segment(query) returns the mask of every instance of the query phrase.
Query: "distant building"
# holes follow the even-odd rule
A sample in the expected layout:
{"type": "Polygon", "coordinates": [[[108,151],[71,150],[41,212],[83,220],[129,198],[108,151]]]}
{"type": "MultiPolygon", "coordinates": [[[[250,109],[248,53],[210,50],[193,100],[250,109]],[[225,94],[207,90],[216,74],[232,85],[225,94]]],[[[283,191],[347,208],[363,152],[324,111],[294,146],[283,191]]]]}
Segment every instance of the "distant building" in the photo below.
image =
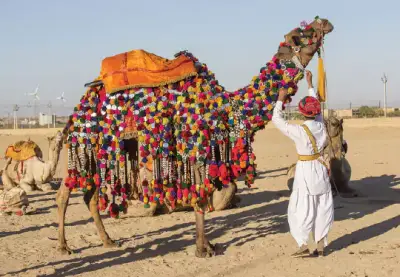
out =
{"type": "Polygon", "coordinates": [[[52,125],[53,123],[53,115],[48,115],[43,113],[39,113],[39,125],[42,126],[52,125]]]}

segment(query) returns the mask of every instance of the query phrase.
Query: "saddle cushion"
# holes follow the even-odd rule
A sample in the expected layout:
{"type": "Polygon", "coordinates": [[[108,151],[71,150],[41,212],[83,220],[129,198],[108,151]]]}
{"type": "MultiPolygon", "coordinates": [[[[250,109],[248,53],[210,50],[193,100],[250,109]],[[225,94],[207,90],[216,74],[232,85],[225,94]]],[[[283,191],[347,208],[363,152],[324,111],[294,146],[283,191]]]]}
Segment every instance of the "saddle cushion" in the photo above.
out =
{"type": "Polygon", "coordinates": [[[8,145],[5,155],[6,158],[12,158],[13,160],[20,161],[24,161],[32,157],[37,156],[42,159],[42,153],[39,147],[35,142],[31,141],[19,141],[14,144],[9,146],[8,145]]]}
{"type": "Polygon", "coordinates": [[[102,62],[100,77],[104,84],[107,93],[111,93],[127,89],[141,87],[157,87],[180,81],[188,77],[197,75],[197,71],[192,60],[184,55],[180,55],[175,59],[169,60],[143,50],[135,50],[105,58],[102,62]]]}

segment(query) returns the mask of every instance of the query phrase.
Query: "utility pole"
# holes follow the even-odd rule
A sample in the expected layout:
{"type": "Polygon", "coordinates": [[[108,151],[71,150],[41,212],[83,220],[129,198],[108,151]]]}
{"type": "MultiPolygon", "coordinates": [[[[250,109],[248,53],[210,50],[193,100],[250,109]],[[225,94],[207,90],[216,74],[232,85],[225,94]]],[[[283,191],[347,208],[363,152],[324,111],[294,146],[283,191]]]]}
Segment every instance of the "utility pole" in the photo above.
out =
{"type": "Polygon", "coordinates": [[[13,127],[14,129],[18,129],[18,124],[17,111],[19,110],[19,106],[18,105],[14,105],[13,108],[14,121],[14,125],[13,127]]]}
{"type": "Polygon", "coordinates": [[[51,113],[51,110],[52,106],[51,101],[50,101],[47,106],[48,108],[47,123],[49,129],[50,127],[50,122],[49,118],[51,117],[51,118],[53,122],[53,117],[51,113]]]}
{"type": "MultiPolygon", "coordinates": [[[[31,123],[30,125],[31,121],[31,117],[29,115],[28,120],[28,124],[30,129],[31,127],[31,123]]],[[[32,106],[30,102],[29,103],[28,101],[27,107],[29,110],[32,106]]],[[[35,110],[34,113],[35,115],[35,110]]]]}
{"type": "Polygon", "coordinates": [[[388,80],[386,74],[384,73],[382,78],[381,79],[384,85],[384,117],[387,117],[387,99],[386,84],[388,80]]]}

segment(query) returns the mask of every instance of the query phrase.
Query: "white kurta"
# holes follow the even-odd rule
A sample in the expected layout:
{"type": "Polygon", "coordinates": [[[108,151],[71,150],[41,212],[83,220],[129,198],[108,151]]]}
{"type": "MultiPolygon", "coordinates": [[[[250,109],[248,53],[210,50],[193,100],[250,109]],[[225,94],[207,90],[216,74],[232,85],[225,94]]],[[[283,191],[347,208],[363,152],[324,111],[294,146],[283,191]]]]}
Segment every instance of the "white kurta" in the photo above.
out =
{"type": "MultiPolygon", "coordinates": [[[[332,225],[334,217],[334,208],[328,171],[326,167],[316,159],[312,161],[299,161],[297,162],[292,194],[291,193],[288,210],[288,220],[291,233],[299,246],[306,245],[311,231],[314,233],[314,238],[316,242],[325,239],[325,246],[327,243],[326,237],[332,225]]],[[[277,101],[273,114],[272,122],[280,131],[294,141],[298,155],[311,155],[315,154],[310,140],[304,129],[299,125],[290,124],[283,118],[282,101],[277,101]]],[[[327,142],[327,135],[322,116],[320,115],[314,120],[308,120],[303,123],[309,128],[315,139],[319,153],[322,151],[327,142]]],[[[313,88],[309,89],[309,96],[317,97],[313,88]]]]}

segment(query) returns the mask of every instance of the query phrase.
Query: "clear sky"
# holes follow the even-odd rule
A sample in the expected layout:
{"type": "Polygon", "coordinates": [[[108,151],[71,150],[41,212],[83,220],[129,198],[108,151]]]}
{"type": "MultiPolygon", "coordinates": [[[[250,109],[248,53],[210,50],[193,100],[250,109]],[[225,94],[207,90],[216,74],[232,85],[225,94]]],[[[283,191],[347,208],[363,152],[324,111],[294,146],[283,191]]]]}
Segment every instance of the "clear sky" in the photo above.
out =
{"type": "MultiPolygon", "coordinates": [[[[171,59],[176,52],[187,49],[209,66],[223,85],[230,91],[245,85],[274,54],[284,35],[299,25],[302,20],[312,21],[316,15],[330,20],[335,27],[335,31],[326,37],[326,67],[328,79],[329,103],[331,107],[348,107],[351,101],[353,106],[366,105],[375,105],[384,98],[381,76],[384,71],[388,74],[388,104],[400,106],[400,81],[398,68],[400,64],[400,14],[400,1],[390,0],[371,1],[351,0],[314,1],[220,0],[185,1],[175,0],[84,0],[57,1],[53,0],[0,0],[0,73],[1,117],[13,102],[24,106],[30,99],[23,94],[33,92],[39,83],[40,104],[45,105],[51,100],[54,106],[61,105],[56,98],[64,91],[68,102],[64,105],[71,107],[75,105],[84,91],[83,84],[98,76],[101,61],[104,57],[135,49],[143,49],[171,59]]],[[[309,68],[317,75],[315,58],[309,68]]],[[[305,94],[307,90],[301,89],[297,98],[305,94]]],[[[305,88],[304,80],[300,88],[305,88]]]]}

